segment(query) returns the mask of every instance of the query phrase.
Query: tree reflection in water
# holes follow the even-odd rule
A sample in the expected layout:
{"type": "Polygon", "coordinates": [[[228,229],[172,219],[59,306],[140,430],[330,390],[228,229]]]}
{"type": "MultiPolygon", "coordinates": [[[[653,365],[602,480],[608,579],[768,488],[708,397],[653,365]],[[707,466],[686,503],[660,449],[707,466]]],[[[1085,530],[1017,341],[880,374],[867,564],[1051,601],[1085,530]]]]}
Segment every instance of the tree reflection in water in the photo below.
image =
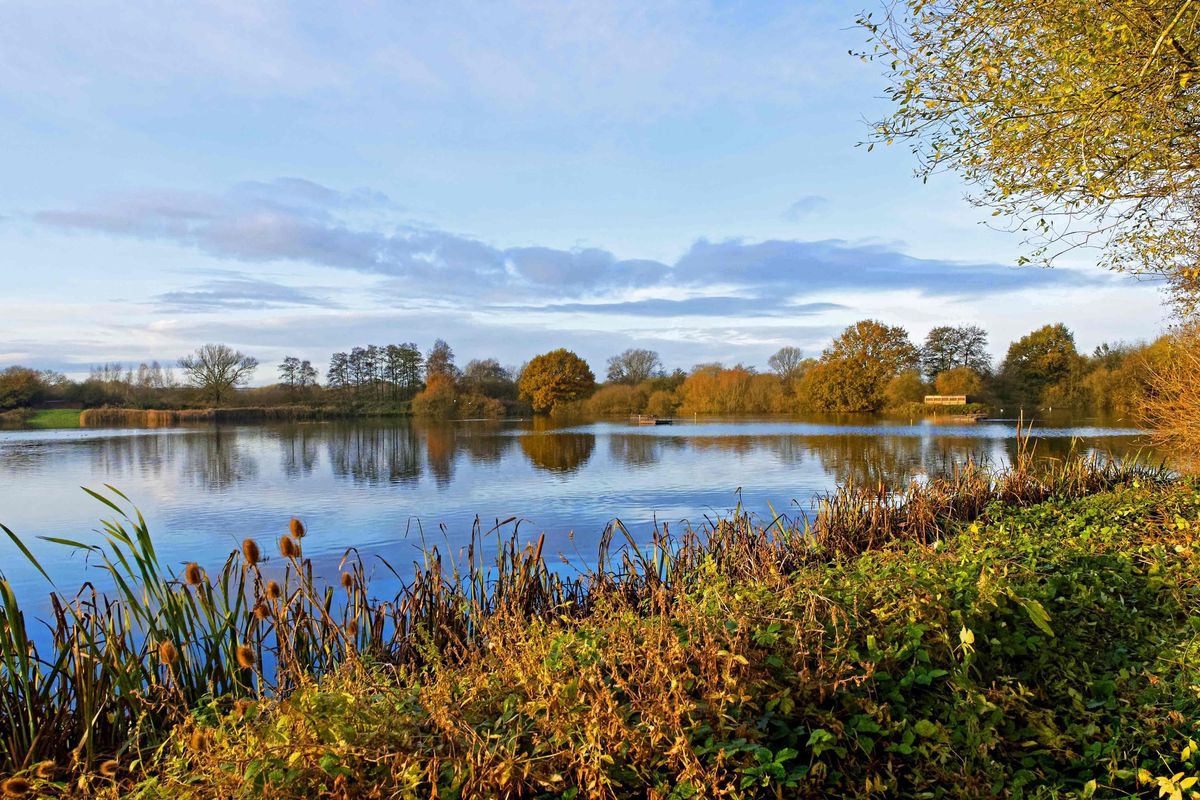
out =
{"type": "Polygon", "coordinates": [[[280,429],[278,433],[281,453],[281,464],[285,474],[290,478],[310,477],[317,463],[321,435],[319,429],[306,425],[297,425],[280,429]]]}
{"type": "Polygon", "coordinates": [[[423,428],[427,461],[429,469],[439,487],[447,486],[453,481],[456,444],[456,428],[454,423],[432,423],[423,428]]]}
{"type": "Polygon", "coordinates": [[[657,436],[632,433],[611,433],[609,437],[609,452],[612,460],[634,468],[649,467],[662,459],[665,450],[680,451],[686,448],[687,444],[685,440],[679,437],[657,436]]]}
{"type": "Polygon", "coordinates": [[[205,434],[185,438],[183,476],[211,491],[223,491],[243,481],[252,481],[258,476],[259,466],[255,457],[249,452],[244,450],[238,430],[215,427],[205,434]]]}
{"type": "Polygon", "coordinates": [[[515,445],[515,437],[507,434],[507,430],[503,423],[494,421],[468,423],[458,430],[457,444],[467,455],[473,464],[483,465],[498,464],[503,461],[507,454],[515,445]]]}
{"type": "Polygon", "coordinates": [[[322,435],[329,437],[327,445],[332,472],[335,476],[370,485],[383,484],[414,484],[419,480],[421,473],[420,445],[415,429],[410,425],[351,423],[322,427],[322,435]]]}
{"type": "Polygon", "coordinates": [[[595,446],[596,436],[590,433],[574,432],[528,432],[520,437],[520,448],[535,468],[557,474],[569,474],[578,470],[589,461],[595,446]]]}
{"type": "Polygon", "coordinates": [[[179,449],[187,446],[178,436],[159,433],[138,433],[136,434],[101,438],[81,443],[87,449],[93,472],[105,474],[124,474],[135,470],[156,476],[174,462],[179,449]]]}
{"type": "Polygon", "coordinates": [[[874,485],[882,483],[893,486],[902,486],[907,484],[920,464],[921,440],[915,437],[870,437],[854,435],[817,437],[809,446],[810,451],[818,460],[824,471],[832,475],[839,485],[851,482],[860,485],[874,485]]]}

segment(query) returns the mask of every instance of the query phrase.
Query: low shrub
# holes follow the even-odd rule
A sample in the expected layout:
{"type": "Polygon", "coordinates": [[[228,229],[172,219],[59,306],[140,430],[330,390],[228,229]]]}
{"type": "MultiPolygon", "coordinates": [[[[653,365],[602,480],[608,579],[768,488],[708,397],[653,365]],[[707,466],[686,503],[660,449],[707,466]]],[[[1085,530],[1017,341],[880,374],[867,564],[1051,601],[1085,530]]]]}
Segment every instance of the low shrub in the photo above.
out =
{"type": "Polygon", "coordinates": [[[927,404],[923,402],[912,402],[889,408],[887,413],[892,416],[902,418],[938,417],[943,416],[951,417],[958,416],[985,416],[993,413],[993,409],[988,405],[981,403],[969,403],[961,405],[941,405],[927,404]]]}

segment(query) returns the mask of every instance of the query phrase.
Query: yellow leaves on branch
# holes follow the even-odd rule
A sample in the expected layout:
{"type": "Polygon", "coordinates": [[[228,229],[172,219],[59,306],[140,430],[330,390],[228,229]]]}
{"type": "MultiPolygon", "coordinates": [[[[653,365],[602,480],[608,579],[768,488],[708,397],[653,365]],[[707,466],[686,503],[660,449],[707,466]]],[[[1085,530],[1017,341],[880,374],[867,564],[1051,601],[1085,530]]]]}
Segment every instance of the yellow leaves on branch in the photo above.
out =
{"type": "MultiPolygon", "coordinates": [[[[886,72],[896,109],[878,125],[870,143],[903,138],[913,143],[925,176],[947,165],[976,187],[976,201],[1012,218],[1021,229],[1035,206],[1063,219],[1063,227],[1039,231],[1031,241],[1036,259],[1048,262],[1081,244],[1100,245],[1105,267],[1167,277],[1174,282],[1200,262],[1200,225],[1195,210],[1200,204],[1200,133],[1196,121],[1200,98],[1200,0],[1097,0],[1084,6],[1073,0],[997,3],[992,0],[963,0],[948,4],[906,0],[889,7],[885,20],[861,17],[878,53],[892,60],[886,72]]],[[[1176,292],[1200,301],[1200,287],[1189,285],[1176,292]]]]}

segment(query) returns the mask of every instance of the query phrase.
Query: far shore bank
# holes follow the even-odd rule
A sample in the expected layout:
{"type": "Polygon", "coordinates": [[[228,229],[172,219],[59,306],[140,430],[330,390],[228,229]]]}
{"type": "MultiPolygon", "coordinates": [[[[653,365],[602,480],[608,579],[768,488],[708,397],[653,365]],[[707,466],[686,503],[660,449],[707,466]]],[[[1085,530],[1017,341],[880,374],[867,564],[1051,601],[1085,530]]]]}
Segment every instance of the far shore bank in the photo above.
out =
{"type": "MultiPolygon", "coordinates": [[[[440,418],[414,413],[408,403],[398,406],[288,405],[164,409],[109,407],[82,409],[17,409],[0,414],[0,430],[27,430],[125,428],[159,428],[185,425],[279,423],[393,419],[408,419],[442,423],[485,420],[497,422],[530,419],[529,415],[520,413],[499,417],[440,418]]],[[[1050,420],[1089,420],[1098,416],[1095,411],[1062,409],[1046,410],[997,409],[980,403],[952,406],[911,403],[902,407],[847,415],[834,415],[807,413],[705,415],[681,414],[660,418],[680,423],[699,421],[728,420],[732,421],[818,419],[860,423],[865,420],[884,422],[911,423],[919,420],[948,424],[966,424],[1023,418],[1026,424],[1039,424],[1050,420]]],[[[635,417],[627,415],[578,413],[540,415],[536,418],[567,426],[582,421],[621,422],[635,417]]]]}
{"type": "Polygon", "coordinates": [[[0,415],[0,427],[42,429],[125,427],[155,428],[198,423],[238,423],[315,421],[336,419],[396,417],[412,416],[408,407],[363,409],[355,407],[284,405],[278,406],[206,408],[194,409],[140,409],[113,407],[82,409],[19,409],[0,415]]]}

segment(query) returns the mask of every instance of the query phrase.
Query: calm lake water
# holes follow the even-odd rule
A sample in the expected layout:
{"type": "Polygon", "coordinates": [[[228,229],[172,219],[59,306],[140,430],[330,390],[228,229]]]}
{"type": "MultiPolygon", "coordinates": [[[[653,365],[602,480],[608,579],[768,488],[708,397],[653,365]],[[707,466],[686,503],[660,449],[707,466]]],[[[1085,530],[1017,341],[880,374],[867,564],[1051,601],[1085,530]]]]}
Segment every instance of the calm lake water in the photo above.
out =
{"type": "MultiPolygon", "coordinates": [[[[815,496],[848,479],[899,482],[945,470],[969,458],[1001,465],[1015,452],[1015,421],[956,425],[900,422],[703,421],[656,427],[607,422],[563,426],[541,421],[434,425],[400,420],[135,430],[0,431],[0,521],[24,538],[61,588],[72,590],[96,574],[81,555],[35,537],[57,535],[96,543],[98,522],[114,514],[80,489],[113,485],[129,496],[146,517],[163,563],[197,561],[214,571],[245,536],[257,537],[269,553],[293,515],[310,527],[304,550],[321,573],[332,574],[348,546],[398,565],[410,565],[422,540],[455,550],[468,541],[476,518],[488,529],[497,521],[517,516],[522,539],[546,533],[546,552],[587,562],[607,524],[619,518],[636,537],[648,538],[655,522],[678,526],[729,513],[737,504],[770,519],[770,508],[795,517],[810,509],[815,496]]],[[[1088,421],[1039,424],[1039,453],[1063,454],[1073,446],[1125,454],[1146,444],[1135,429],[1088,421]]],[[[6,537],[0,537],[0,569],[22,598],[44,597],[47,585],[6,537]]]]}

